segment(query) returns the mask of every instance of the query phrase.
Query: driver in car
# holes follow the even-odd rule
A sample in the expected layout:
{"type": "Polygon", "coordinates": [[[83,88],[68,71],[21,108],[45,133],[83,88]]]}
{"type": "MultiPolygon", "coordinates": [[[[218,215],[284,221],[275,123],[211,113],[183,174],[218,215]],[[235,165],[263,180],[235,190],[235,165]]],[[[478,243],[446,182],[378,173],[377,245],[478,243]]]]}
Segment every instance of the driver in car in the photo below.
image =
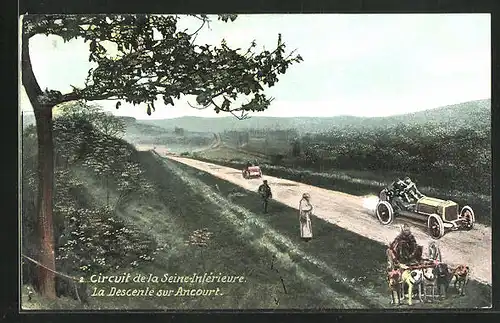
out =
{"type": "Polygon", "coordinates": [[[407,175],[403,181],[405,186],[404,191],[408,193],[407,196],[409,200],[411,199],[410,203],[415,203],[421,198],[424,196],[422,193],[420,193],[415,184],[407,175]]]}
{"type": "Polygon", "coordinates": [[[404,181],[400,179],[397,179],[396,181],[391,184],[392,188],[392,200],[396,209],[403,210],[407,208],[406,204],[410,203],[410,200],[407,193],[405,191],[406,185],[404,181]]]}

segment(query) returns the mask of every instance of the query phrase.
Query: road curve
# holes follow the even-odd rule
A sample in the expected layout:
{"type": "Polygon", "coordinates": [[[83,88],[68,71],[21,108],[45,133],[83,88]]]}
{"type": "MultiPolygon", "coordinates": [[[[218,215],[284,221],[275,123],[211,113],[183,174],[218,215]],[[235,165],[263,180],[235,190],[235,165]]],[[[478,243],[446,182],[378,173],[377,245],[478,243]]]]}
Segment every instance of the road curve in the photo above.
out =
{"type": "MultiPolygon", "coordinates": [[[[310,193],[315,216],[345,229],[386,245],[390,243],[399,232],[399,226],[404,220],[396,219],[392,224],[383,227],[373,215],[374,202],[373,198],[356,196],[270,176],[264,174],[273,192],[273,199],[297,210],[302,193],[306,192],[310,193]]],[[[457,231],[448,233],[438,241],[444,261],[453,266],[460,264],[467,264],[471,269],[471,278],[491,286],[492,276],[491,228],[477,223],[472,231],[457,231]]],[[[256,191],[261,183],[260,179],[245,180],[242,176],[240,170],[200,161],[171,155],[167,155],[168,158],[195,168],[237,185],[251,191],[256,191]]],[[[412,232],[420,245],[427,249],[428,242],[432,240],[426,233],[424,226],[416,224],[412,232]]]]}

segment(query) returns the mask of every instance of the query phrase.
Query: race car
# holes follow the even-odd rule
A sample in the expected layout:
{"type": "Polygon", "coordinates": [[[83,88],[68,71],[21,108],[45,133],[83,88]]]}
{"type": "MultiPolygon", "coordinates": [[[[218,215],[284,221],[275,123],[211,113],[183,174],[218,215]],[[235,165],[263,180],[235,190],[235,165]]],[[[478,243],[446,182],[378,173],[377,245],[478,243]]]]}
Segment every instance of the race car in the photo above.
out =
{"type": "Polygon", "coordinates": [[[464,206],[459,210],[459,205],[453,201],[434,198],[425,196],[418,191],[413,183],[409,179],[404,181],[398,180],[382,190],[379,195],[379,200],[375,209],[376,216],[381,224],[386,225],[391,224],[396,216],[401,216],[422,221],[427,223],[428,231],[430,236],[435,239],[441,238],[445,233],[445,229],[450,230],[470,230],[474,227],[475,219],[474,212],[470,206],[464,206]]]}

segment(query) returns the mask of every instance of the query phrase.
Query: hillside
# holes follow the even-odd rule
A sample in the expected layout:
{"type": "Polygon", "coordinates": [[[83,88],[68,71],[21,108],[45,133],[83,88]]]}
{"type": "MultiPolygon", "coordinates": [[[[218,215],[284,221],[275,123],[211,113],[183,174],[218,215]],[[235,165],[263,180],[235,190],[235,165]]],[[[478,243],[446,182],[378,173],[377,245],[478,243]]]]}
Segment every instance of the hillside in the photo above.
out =
{"type": "Polygon", "coordinates": [[[336,128],[356,127],[360,128],[373,127],[384,127],[397,124],[411,124],[432,122],[448,126],[472,125],[481,127],[490,125],[490,119],[491,99],[468,102],[436,108],[409,114],[398,115],[387,117],[376,117],[372,118],[366,117],[343,116],[327,117],[267,117],[255,116],[245,120],[237,120],[233,117],[210,118],[190,117],[156,120],[138,120],[138,123],[170,129],[180,127],[190,131],[213,132],[222,132],[230,130],[259,129],[296,129],[300,132],[321,132],[336,128]]]}
{"type": "MultiPolygon", "coordinates": [[[[231,116],[216,118],[188,117],[154,120],[143,119],[139,120],[129,117],[120,117],[127,124],[127,133],[132,134],[155,135],[164,133],[164,130],[173,131],[176,127],[185,129],[187,131],[198,133],[205,133],[222,132],[232,130],[257,129],[296,129],[300,132],[321,132],[336,128],[348,128],[384,127],[397,124],[415,124],[431,122],[448,126],[474,125],[476,127],[489,127],[491,122],[491,99],[466,102],[422,111],[414,113],[398,115],[387,117],[373,117],[375,118],[348,116],[322,117],[269,117],[255,116],[245,120],[238,120],[231,116]]],[[[23,126],[34,123],[34,115],[25,113],[23,120],[23,126]]]]}

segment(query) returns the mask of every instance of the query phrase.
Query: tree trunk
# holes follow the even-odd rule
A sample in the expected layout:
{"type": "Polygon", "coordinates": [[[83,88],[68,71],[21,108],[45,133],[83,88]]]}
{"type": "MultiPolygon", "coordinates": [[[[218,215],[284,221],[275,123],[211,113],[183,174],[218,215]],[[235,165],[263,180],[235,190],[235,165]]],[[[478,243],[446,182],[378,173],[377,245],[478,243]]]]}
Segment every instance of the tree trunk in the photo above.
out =
{"type": "MultiPolygon", "coordinates": [[[[37,196],[37,214],[40,242],[40,252],[38,256],[40,262],[46,267],[55,270],[54,238],[52,212],[53,200],[53,182],[54,150],[52,138],[52,105],[43,104],[40,100],[40,96],[43,94],[33,72],[29,52],[29,35],[23,34],[22,45],[22,83],[33,108],[35,114],[38,140],[38,176],[39,180],[37,196]]],[[[39,266],[39,274],[37,278],[39,291],[42,295],[50,299],[56,299],[55,282],[55,277],[54,273],[39,266]]]]}
{"type": "MultiPolygon", "coordinates": [[[[53,223],[53,205],[54,167],[54,150],[52,138],[52,107],[43,107],[42,110],[35,111],[38,139],[38,170],[39,182],[37,204],[38,224],[40,239],[40,246],[39,261],[45,266],[55,271],[55,249],[53,223]]],[[[41,294],[52,299],[56,298],[55,287],[55,277],[54,273],[44,268],[39,267],[39,281],[38,283],[41,294]]]]}

